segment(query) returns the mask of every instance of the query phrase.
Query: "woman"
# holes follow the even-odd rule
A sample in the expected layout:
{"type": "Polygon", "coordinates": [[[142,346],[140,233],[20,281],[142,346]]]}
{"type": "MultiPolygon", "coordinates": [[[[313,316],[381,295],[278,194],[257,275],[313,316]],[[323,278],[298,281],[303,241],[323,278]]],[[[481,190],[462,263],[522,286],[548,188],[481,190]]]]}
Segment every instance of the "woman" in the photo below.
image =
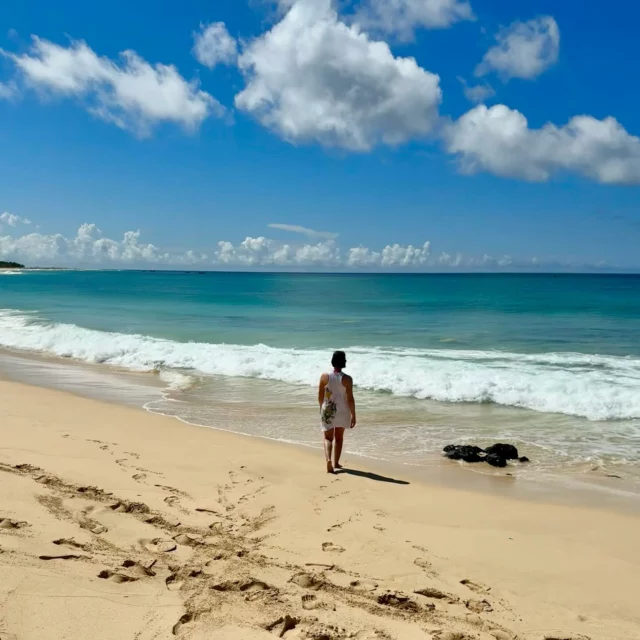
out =
{"type": "Polygon", "coordinates": [[[321,421],[324,434],[324,447],[326,459],[327,473],[333,474],[336,469],[341,469],[340,461],[343,445],[343,438],[346,427],[353,429],[356,425],[356,415],[355,402],[353,394],[353,379],[342,371],[346,366],[346,354],[342,351],[336,351],[333,355],[331,362],[333,369],[333,373],[326,373],[322,375],[319,384],[318,399],[321,411],[321,421]],[[332,462],[332,451],[335,438],[335,455],[334,462],[332,462]]]}

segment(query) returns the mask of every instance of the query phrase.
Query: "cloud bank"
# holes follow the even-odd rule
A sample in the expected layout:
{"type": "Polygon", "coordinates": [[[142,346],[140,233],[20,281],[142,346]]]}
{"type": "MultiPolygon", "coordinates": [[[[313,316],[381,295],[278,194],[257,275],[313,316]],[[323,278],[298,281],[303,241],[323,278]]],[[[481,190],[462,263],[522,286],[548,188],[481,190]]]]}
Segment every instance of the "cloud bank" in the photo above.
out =
{"type": "MultiPolygon", "coordinates": [[[[541,260],[536,257],[517,259],[508,255],[498,256],[485,255],[475,256],[444,252],[434,253],[430,242],[411,244],[389,244],[379,249],[362,246],[343,248],[332,238],[309,243],[284,243],[263,236],[246,238],[237,243],[224,240],[212,243],[210,250],[166,250],[141,240],[141,231],[126,231],[119,240],[105,237],[95,224],[82,224],[72,238],[58,233],[46,234],[38,232],[17,235],[18,224],[27,224],[21,218],[6,236],[0,233],[0,259],[17,261],[35,267],[132,268],[223,270],[328,271],[396,272],[536,270],[546,266],[553,269],[601,267],[605,265],[579,265],[541,260]]],[[[5,223],[12,214],[3,214],[7,218],[0,217],[5,223]]],[[[320,233],[306,228],[305,232],[320,233]]]]}

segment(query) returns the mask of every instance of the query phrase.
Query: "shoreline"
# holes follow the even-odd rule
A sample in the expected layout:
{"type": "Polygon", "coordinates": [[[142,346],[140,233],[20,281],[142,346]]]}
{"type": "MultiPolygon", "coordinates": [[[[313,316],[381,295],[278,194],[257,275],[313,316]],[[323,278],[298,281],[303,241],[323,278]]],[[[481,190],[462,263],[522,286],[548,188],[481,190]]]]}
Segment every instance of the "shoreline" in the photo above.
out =
{"type": "MultiPolygon", "coordinates": [[[[537,502],[574,506],[590,506],[635,514],[640,513],[640,488],[635,482],[595,472],[554,473],[534,471],[529,475],[529,466],[513,465],[503,470],[497,470],[484,464],[470,465],[450,461],[435,453],[421,464],[417,464],[381,458],[349,451],[349,438],[347,438],[345,452],[382,473],[404,474],[423,484],[537,502]]],[[[318,434],[317,445],[271,437],[258,433],[250,433],[226,427],[203,424],[166,413],[152,407],[172,393],[172,389],[155,374],[122,370],[40,354],[0,348],[0,381],[7,380],[40,388],[58,390],[78,397],[134,408],[193,427],[218,431],[306,451],[313,451],[322,458],[322,441],[318,434]],[[57,381],[51,384],[46,378],[57,381]]]]}
{"type": "Polygon", "coordinates": [[[322,457],[303,448],[186,424],[141,410],[12,382],[0,381],[0,472],[0,519],[9,520],[8,528],[0,527],[0,562],[4,575],[0,590],[0,631],[11,640],[81,638],[91,624],[94,639],[135,638],[254,639],[278,637],[264,628],[296,620],[280,638],[379,638],[435,640],[448,630],[462,638],[538,640],[547,637],[633,640],[640,636],[640,614],[637,610],[640,517],[600,509],[541,503],[423,483],[407,473],[393,475],[366,460],[345,458],[350,470],[333,477],[322,472],[322,457]]]}

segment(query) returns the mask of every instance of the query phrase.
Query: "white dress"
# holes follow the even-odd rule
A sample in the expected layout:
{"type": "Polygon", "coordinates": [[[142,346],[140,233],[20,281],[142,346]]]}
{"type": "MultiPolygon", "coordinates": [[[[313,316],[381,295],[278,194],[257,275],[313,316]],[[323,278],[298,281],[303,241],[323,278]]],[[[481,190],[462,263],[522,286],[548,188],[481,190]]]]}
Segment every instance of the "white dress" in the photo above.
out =
{"type": "Polygon", "coordinates": [[[324,400],[321,409],[321,423],[323,431],[330,431],[336,428],[348,429],[351,425],[351,414],[347,398],[347,391],[343,384],[343,374],[333,372],[329,374],[329,380],[325,387],[324,400]]]}

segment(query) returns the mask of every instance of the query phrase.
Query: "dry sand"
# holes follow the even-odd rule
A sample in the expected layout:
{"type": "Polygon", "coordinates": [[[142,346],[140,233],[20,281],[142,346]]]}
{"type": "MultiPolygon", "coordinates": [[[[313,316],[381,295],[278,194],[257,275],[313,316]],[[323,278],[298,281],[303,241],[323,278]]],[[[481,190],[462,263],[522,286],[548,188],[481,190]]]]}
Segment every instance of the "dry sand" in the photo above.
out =
{"type": "Polygon", "coordinates": [[[189,638],[194,640],[341,639],[548,639],[637,640],[640,636],[640,517],[580,507],[546,505],[386,478],[367,472],[366,460],[350,460],[362,473],[324,474],[321,453],[187,425],[148,413],[9,382],[0,382],[0,640],[139,640],[189,638]]]}

